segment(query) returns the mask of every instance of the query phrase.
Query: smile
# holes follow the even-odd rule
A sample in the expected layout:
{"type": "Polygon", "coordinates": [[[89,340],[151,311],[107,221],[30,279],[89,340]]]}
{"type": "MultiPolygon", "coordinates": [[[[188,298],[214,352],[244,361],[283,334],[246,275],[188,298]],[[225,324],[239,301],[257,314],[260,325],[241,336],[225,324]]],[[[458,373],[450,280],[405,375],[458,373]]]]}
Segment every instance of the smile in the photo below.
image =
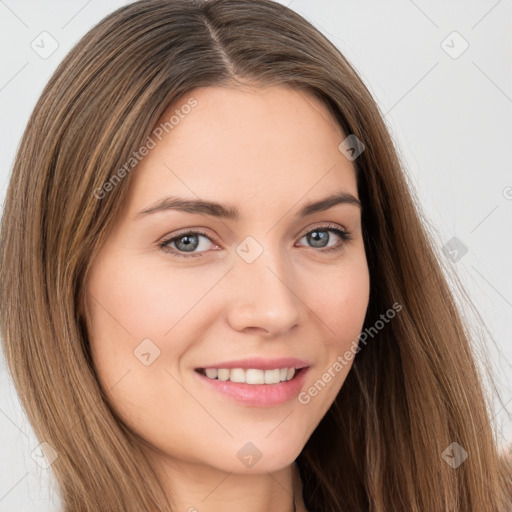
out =
{"type": "Polygon", "coordinates": [[[205,387],[206,392],[212,392],[214,396],[220,396],[226,398],[230,401],[253,407],[273,407],[281,405],[296,399],[304,385],[306,375],[311,367],[303,367],[298,369],[291,367],[279,368],[266,370],[251,368],[246,369],[236,368],[227,369],[223,368],[198,368],[193,372],[205,387]]]}
{"type": "Polygon", "coordinates": [[[222,381],[228,381],[236,383],[244,383],[252,385],[271,384],[277,384],[281,382],[285,382],[291,380],[294,376],[296,371],[294,367],[282,367],[284,368],[270,369],[266,370],[258,369],[248,369],[238,368],[228,369],[222,368],[218,369],[216,368],[200,369],[196,370],[210,379],[222,381]]]}

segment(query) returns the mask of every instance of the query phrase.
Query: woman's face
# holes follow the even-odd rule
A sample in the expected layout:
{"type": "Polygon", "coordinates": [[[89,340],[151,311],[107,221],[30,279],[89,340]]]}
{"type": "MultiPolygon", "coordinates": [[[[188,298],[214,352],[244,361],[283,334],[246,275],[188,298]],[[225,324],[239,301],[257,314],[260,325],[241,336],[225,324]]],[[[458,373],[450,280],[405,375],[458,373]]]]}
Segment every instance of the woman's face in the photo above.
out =
{"type": "Polygon", "coordinates": [[[154,132],[136,170],[124,212],[92,266],[87,285],[91,350],[101,383],[118,415],[143,440],[148,452],[170,463],[202,465],[236,473],[277,471],[293,462],[334,400],[353,362],[345,352],[354,351],[369,301],[369,276],[364,247],[354,164],[337,148],[346,136],[338,128],[326,107],[311,95],[283,86],[264,88],[199,88],[176,104],[161,118],[164,123],[174,114],[172,125],[154,132]],[[325,203],[321,201],[342,194],[355,200],[325,203]],[[207,367],[209,376],[200,374],[207,367]]]}

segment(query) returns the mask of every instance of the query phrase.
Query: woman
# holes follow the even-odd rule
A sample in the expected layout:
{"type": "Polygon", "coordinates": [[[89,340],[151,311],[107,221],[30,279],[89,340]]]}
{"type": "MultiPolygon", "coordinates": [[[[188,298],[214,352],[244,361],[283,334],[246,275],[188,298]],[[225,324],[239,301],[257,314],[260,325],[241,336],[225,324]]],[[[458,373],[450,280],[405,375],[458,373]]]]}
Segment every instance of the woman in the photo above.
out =
{"type": "Polygon", "coordinates": [[[466,330],[420,217],[377,106],[352,67],[333,45],[298,14],[269,0],[213,0],[206,3],[144,0],[117,10],[86,34],[55,72],[34,110],[18,152],[5,205],[1,232],[2,334],[5,353],[16,387],[60,486],[65,511],[304,511],[424,511],[505,512],[512,505],[511,465],[497,451],[486,400],[466,330]]]}

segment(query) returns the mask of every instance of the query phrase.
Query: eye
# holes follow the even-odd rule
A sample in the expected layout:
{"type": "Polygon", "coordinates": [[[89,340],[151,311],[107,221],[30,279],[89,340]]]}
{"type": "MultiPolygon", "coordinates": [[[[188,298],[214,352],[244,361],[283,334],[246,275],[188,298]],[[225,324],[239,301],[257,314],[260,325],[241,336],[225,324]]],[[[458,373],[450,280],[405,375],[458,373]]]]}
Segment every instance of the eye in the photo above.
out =
{"type": "MultiPolygon", "coordinates": [[[[211,242],[210,238],[205,233],[198,231],[189,231],[163,241],[159,245],[163,250],[171,253],[179,257],[194,257],[201,256],[201,254],[194,254],[195,250],[200,247],[202,248],[209,243],[201,244],[200,238],[205,238],[211,242]],[[171,247],[173,243],[175,247],[171,247]]],[[[198,251],[202,253],[206,251],[198,251]]]]}
{"type": "MultiPolygon", "coordinates": [[[[213,243],[209,236],[203,232],[199,231],[188,231],[163,241],[158,246],[163,250],[170,253],[174,256],[181,257],[201,257],[203,252],[207,252],[208,243],[213,243]],[[206,239],[206,242],[201,243],[202,238],[206,239]],[[204,250],[195,251],[200,248],[204,250]]],[[[345,242],[352,239],[351,235],[348,231],[341,229],[336,225],[330,224],[316,227],[303,235],[300,240],[306,239],[313,249],[320,249],[319,252],[326,252],[328,253],[341,250],[345,242]],[[332,232],[341,240],[334,245],[328,245],[332,237],[332,232]]]]}
{"type": "Polygon", "coordinates": [[[330,224],[315,227],[314,229],[307,232],[301,239],[306,239],[308,243],[312,244],[312,248],[320,248],[329,247],[318,252],[331,252],[341,250],[343,247],[345,242],[351,240],[352,238],[351,234],[347,231],[342,229],[335,225],[330,224]],[[333,233],[342,241],[330,246],[328,244],[332,239],[331,233],[333,233]]]}

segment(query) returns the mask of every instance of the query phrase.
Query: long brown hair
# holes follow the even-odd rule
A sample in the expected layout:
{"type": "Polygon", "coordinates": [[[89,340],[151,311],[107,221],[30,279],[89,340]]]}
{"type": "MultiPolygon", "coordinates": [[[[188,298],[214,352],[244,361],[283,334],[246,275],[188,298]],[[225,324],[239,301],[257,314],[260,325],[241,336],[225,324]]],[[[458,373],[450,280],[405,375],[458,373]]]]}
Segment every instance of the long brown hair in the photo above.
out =
{"type": "Polygon", "coordinates": [[[473,341],[458,309],[436,251],[381,115],[367,88],[338,49],[297,13],[271,0],[213,0],[203,3],[180,0],[144,0],[118,9],[91,29],[67,55],[47,84],[30,118],[15,161],[5,204],[1,229],[1,332],[7,361],[18,392],[38,439],[48,442],[59,454],[52,467],[59,484],[65,512],[171,511],[161,483],[126,428],[111,409],[91,363],[84,309],[88,269],[121,210],[135,168],[98,200],[98,193],[145,141],[168,106],[197,87],[250,83],[262,86],[284,84],[313,93],[327,105],[345,134],[354,134],[366,148],[355,161],[371,287],[365,328],[370,328],[393,303],[401,304],[401,312],[359,351],[341,390],[298,458],[306,506],[314,511],[509,512],[512,505],[511,461],[498,453],[489,402],[472,348],[473,341]],[[454,469],[441,456],[454,441],[467,452],[468,458],[454,469]]]}

